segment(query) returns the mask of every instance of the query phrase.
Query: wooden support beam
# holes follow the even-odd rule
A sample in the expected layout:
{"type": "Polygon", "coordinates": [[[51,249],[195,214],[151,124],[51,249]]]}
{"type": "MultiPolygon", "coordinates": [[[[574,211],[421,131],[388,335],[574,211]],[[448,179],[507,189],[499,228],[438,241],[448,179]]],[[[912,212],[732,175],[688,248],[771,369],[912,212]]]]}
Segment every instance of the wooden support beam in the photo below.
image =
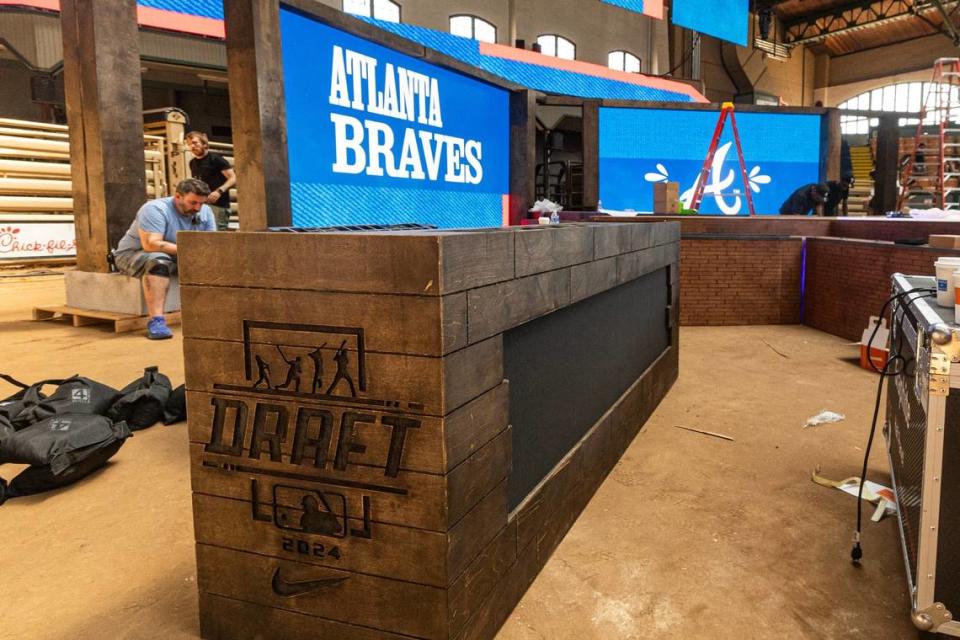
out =
{"type": "Polygon", "coordinates": [[[898,198],[897,180],[899,168],[899,125],[897,116],[880,116],[877,140],[875,193],[879,194],[879,206],[881,212],[896,211],[898,198]]]}
{"type": "Polygon", "coordinates": [[[824,122],[826,130],[826,143],[824,146],[827,155],[825,168],[826,172],[826,180],[838,181],[841,176],[841,145],[842,141],[841,118],[840,120],[841,113],[839,109],[830,109],[824,117],[824,122]]]}
{"type": "Polygon", "coordinates": [[[510,207],[509,216],[511,225],[518,225],[534,202],[534,185],[536,165],[536,98],[534,93],[529,91],[519,91],[510,94],[510,207]]]}
{"type": "Polygon", "coordinates": [[[240,230],[258,230],[273,226],[291,226],[292,219],[282,63],[279,23],[279,0],[232,0],[224,3],[232,127],[234,133],[238,196],[242,201],[243,213],[240,217],[240,230]]]}
{"type": "Polygon", "coordinates": [[[600,101],[588,100],[583,103],[582,114],[582,150],[583,172],[583,206],[585,210],[596,209],[599,201],[599,115],[600,101]]]}
{"type": "Polygon", "coordinates": [[[74,216],[76,228],[78,269],[85,271],[108,272],[106,255],[126,231],[146,196],[142,117],[142,101],[136,6],[135,0],[101,1],[61,0],[61,25],[64,55],[65,96],[69,129],[74,216]]]}

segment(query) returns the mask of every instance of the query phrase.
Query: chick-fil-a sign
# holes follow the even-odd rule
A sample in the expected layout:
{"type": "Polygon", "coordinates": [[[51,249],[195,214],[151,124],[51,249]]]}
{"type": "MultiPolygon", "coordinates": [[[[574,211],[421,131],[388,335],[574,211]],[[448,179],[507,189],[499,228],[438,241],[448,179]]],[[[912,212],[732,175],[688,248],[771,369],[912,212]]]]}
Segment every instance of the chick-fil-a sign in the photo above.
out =
{"type": "Polygon", "coordinates": [[[25,222],[0,222],[0,260],[36,258],[70,257],[76,255],[75,229],[73,222],[25,222]]]}

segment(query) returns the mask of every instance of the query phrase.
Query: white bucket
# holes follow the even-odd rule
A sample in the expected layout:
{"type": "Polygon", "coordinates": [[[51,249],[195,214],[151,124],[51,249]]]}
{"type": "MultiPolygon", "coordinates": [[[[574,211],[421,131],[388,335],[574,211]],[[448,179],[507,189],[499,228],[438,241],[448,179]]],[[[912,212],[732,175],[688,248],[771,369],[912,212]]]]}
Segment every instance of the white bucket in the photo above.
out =
{"type": "Polygon", "coordinates": [[[941,257],[935,263],[937,287],[937,305],[943,307],[950,307],[955,305],[954,284],[953,272],[960,269],[960,257],[941,257]]]}

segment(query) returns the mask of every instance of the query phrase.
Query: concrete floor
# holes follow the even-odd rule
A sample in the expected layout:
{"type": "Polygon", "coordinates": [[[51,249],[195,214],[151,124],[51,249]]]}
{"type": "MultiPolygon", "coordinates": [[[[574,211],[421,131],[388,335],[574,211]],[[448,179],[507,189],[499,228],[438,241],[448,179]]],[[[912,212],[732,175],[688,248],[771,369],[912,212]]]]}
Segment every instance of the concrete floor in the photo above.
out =
{"type": "MultiPolygon", "coordinates": [[[[857,351],[838,338],[796,325],[682,329],[681,378],[595,496],[499,634],[498,640],[703,639],[783,638],[899,640],[913,637],[895,519],[865,524],[863,569],[856,570],[848,561],[856,499],[811,483],[809,474],[819,464],[826,476],[839,479],[858,473],[873,404],[876,378],[848,361],[857,351]],[[847,414],[844,422],[803,430],[804,420],[825,408],[847,414]],[[732,442],[677,429],[676,424],[723,433],[736,439],[732,442]]],[[[198,636],[197,607],[186,427],[180,424],[138,432],[104,469],[75,486],[41,496],[15,499],[0,508],[0,639],[184,639],[198,636]]],[[[33,305],[63,303],[63,277],[12,278],[0,272],[0,370],[28,381],[80,373],[120,387],[137,376],[145,365],[157,364],[177,385],[184,379],[180,337],[157,343],[134,334],[116,335],[103,328],[28,322],[33,305]]],[[[888,484],[884,446],[877,446],[870,478],[888,484]]],[[[19,469],[5,464],[0,475],[11,479],[19,469]]],[[[0,383],[0,397],[14,390],[0,383]]]]}

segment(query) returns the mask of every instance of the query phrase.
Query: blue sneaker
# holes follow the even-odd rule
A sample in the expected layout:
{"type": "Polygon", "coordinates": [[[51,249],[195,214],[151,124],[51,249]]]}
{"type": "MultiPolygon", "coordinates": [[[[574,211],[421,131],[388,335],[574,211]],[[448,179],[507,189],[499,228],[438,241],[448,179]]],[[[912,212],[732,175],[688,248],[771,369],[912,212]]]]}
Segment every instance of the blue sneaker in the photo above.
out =
{"type": "Polygon", "coordinates": [[[149,320],[147,326],[147,339],[156,340],[168,339],[173,337],[171,330],[166,326],[165,319],[161,316],[157,316],[149,320]]]}

